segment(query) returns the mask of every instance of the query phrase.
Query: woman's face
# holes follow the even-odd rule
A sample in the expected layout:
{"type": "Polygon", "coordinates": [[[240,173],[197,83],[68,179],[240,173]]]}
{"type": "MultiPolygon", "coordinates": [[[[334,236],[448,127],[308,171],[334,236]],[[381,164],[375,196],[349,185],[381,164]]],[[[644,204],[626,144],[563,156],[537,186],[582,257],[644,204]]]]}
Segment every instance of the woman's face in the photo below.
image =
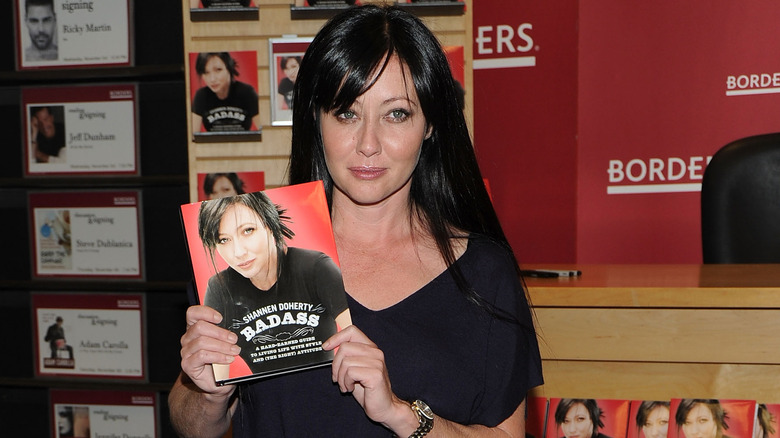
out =
{"type": "Polygon", "coordinates": [[[214,180],[212,193],[209,194],[209,199],[213,199],[238,195],[230,179],[225,176],[220,176],[214,180]]]}
{"type": "Polygon", "coordinates": [[[563,433],[566,438],[590,438],[593,434],[593,430],[594,426],[587,409],[582,403],[574,403],[569,409],[560,427],[563,433]]]}
{"type": "Polygon", "coordinates": [[[689,412],[682,427],[684,433],[686,438],[716,438],[718,430],[717,424],[709,407],[702,403],[697,403],[689,412]]]}
{"type": "Polygon", "coordinates": [[[222,59],[217,56],[211,56],[206,62],[202,78],[207,87],[221,99],[225,99],[228,94],[231,81],[230,73],[222,59]]]}
{"type": "Polygon", "coordinates": [[[645,438],[666,438],[668,429],[669,417],[669,408],[662,405],[654,407],[649,413],[645,423],[642,428],[645,438]]]}
{"type": "Polygon", "coordinates": [[[266,228],[258,215],[248,207],[242,204],[232,204],[225,212],[220,222],[219,231],[219,237],[216,248],[220,256],[235,270],[247,279],[263,279],[276,274],[276,248],[272,233],[266,228]]]}
{"type": "Polygon", "coordinates": [[[297,59],[292,57],[286,59],[286,63],[283,67],[284,75],[293,82],[296,80],[299,68],[299,63],[297,59]]]}
{"type": "Polygon", "coordinates": [[[427,133],[426,121],[408,71],[396,57],[392,57],[382,75],[371,88],[357,99],[346,112],[322,113],[321,128],[326,163],[334,184],[334,203],[341,195],[360,205],[372,205],[382,203],[395,195],[406,202],[412,173],[417,165],[422,143],[427,133]],[[401,68],[406,70],[405,79],[401,68]]]}

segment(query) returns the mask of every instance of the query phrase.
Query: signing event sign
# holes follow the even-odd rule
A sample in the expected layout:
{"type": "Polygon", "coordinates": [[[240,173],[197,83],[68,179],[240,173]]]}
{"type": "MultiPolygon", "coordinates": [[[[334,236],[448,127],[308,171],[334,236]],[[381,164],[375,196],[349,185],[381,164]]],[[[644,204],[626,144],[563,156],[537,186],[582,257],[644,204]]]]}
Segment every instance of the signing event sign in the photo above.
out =
{"type": "Polygon", "coordinates": [[[36,362],[36,376],[100,378],[116,378],[138,380],[146,380],[145,372],[142,317],[144,309],[144,296],[139,294],[59,293],[35,293],[32,297],[34,325],[34,339],[36,362]]]}
{"type": "Polygon", "coordinates": [[[102,192],[63,192],[31,193],[29,197],[32,243],[33,272],[35,277],[80,277],[84,278],[113,277],[127,279],[142,279],[139,216],[140,193],[136,191],[106,191],[102,192]]]}
{"type": "Polygon", "coordinates": [[[155,392],[137,391],[99,391],[77,390],[50,390],[50,415],[52,427],[52,437],[59,438],[74,437],[127,437],[150,438],[158,436],[156,426],[157,399],[155,392]]]}
{"type": "Polygon", "coordinates": [[[26,88],[22,90],[25,158],[25,175],[138,175],[137,114],[137,89],[135,84],[114,85],[26,88]]]}
{"type": "Polygon", "coordinates": [[[34,2],[27,0],[16,0],[16,26],[17,66],[19,70],[47,68],[60,68],[98,66],[126,66],[131,64],[130,11],[130,0],[41,0],[34,2]]]}

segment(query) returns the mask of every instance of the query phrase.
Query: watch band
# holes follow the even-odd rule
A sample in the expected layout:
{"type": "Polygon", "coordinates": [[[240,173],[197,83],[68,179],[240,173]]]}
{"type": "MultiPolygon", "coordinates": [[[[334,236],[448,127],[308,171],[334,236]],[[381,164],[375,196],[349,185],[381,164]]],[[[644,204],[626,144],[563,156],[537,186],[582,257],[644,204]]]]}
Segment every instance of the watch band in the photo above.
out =
{"type": "Polygon", "coordinates": [[[415,400],[410,406],[412,410],[418,418],[419,426],[408,438],[421,438],[428,434],[432,430],[434,423],[434,414],[428,405],[424,402],[420,400],[415,400]]]}

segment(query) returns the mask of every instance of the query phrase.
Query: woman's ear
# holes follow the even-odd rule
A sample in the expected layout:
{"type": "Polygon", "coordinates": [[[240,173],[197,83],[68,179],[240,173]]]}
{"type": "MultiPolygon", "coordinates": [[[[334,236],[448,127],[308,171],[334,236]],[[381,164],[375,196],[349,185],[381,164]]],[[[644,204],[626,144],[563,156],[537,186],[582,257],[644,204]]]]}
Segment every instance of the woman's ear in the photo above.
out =
{"type": "Polygon", "coordinates": [[[427,127],[426,134],[424,140],[428,140],[432,135],[433,130],[433,126],[432,125],[428,125],[427,127]]]}

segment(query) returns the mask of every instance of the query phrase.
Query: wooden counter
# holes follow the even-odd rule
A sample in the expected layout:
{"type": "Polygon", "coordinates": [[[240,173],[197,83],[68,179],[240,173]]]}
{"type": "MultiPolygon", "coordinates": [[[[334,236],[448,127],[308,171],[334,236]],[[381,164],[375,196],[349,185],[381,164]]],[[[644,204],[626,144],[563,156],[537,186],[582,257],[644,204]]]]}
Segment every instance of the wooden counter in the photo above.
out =
{"type": "Polygon", "coordinates": [[[538,321],[546,384],[534,391],[536,396],[636,399],[667,399],[676,397],[753,399],[769,403],[780,403],[780,265],[523,265],[523,269],[580,269],[582,277],[548,279],[530,278],[526,281],[538,321]]]}

